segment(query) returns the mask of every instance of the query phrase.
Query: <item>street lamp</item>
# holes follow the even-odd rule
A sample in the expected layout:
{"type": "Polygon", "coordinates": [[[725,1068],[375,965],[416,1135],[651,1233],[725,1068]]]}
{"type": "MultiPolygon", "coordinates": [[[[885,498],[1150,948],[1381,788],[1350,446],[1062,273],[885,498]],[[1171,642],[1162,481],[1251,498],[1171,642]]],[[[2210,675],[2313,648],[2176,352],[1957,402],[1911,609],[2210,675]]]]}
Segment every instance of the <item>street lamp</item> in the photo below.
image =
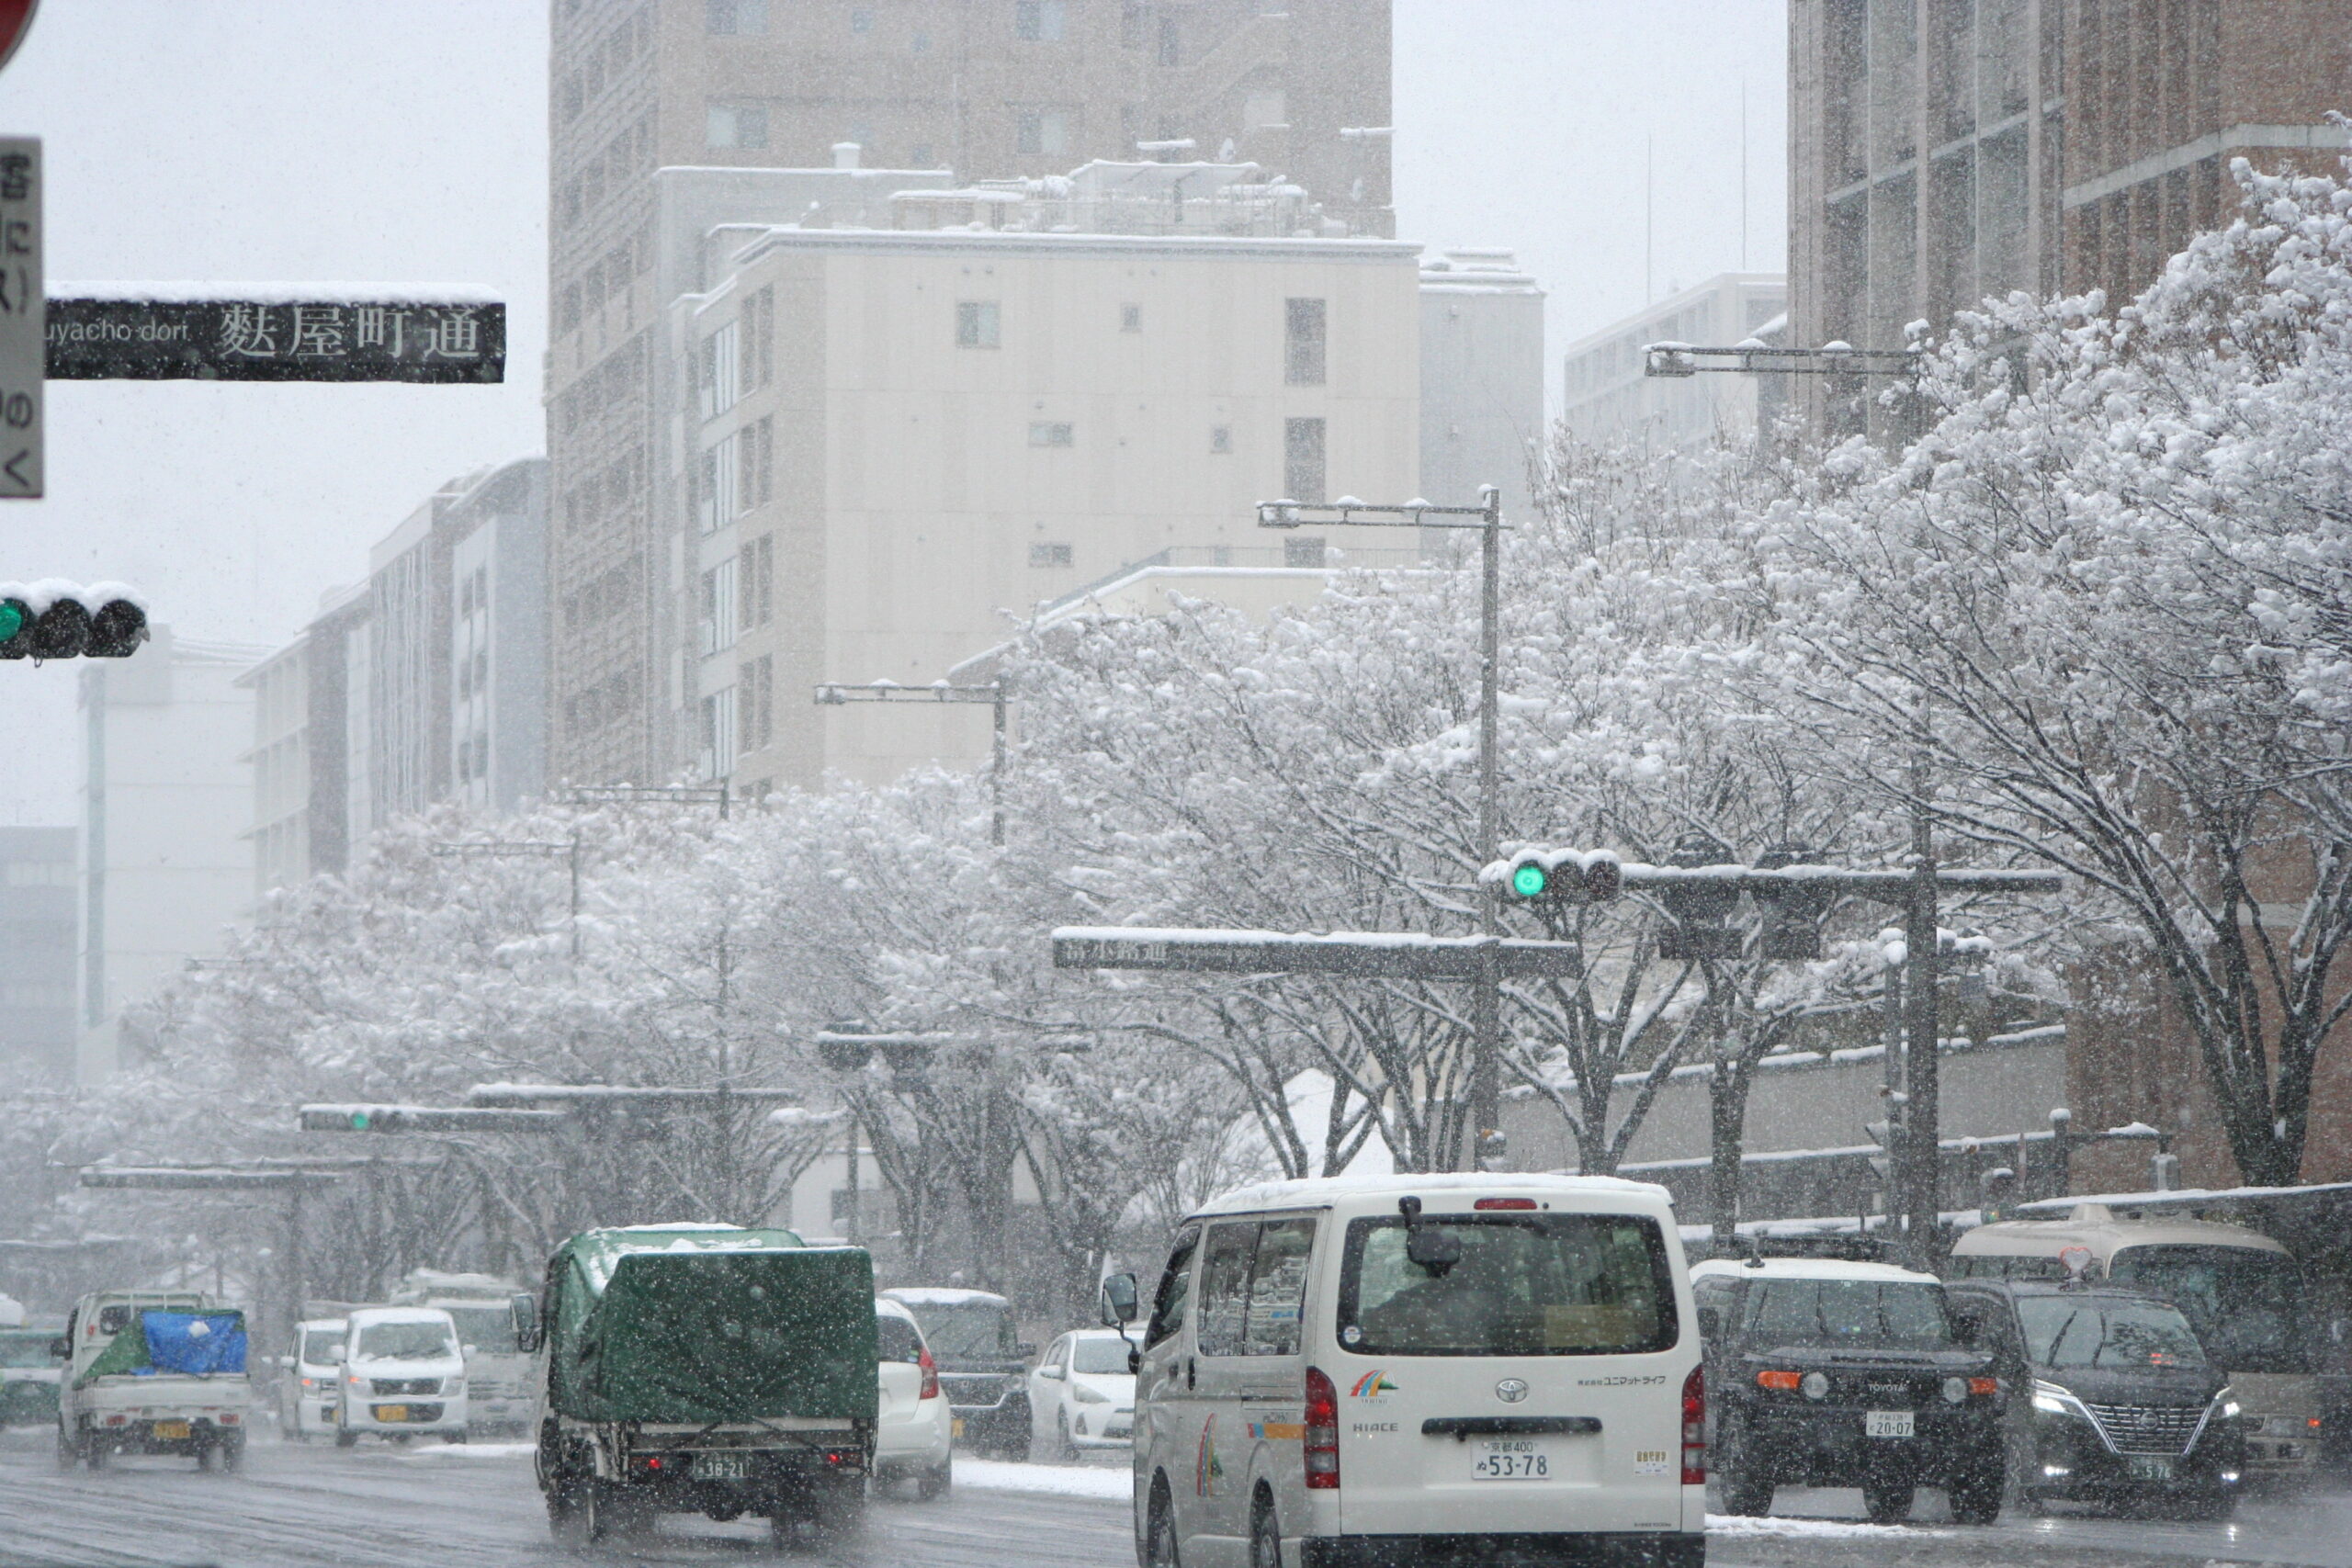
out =
{"type": "Polygon", "coordinates": [[[1008,690],[1001,678],[986,684],[958,685],[942,680],[922,687],[907,687],[888,680],[863,685],[826,682],[814,687],[817,705],[841,705],[854,703],[926,702],[944,704],[983,703],[993,705],[993,718],[990,784],[992,805],[991,844],[1003,843],[1002,784],[1006,757],[1008,690]]]}
{"type": "MultiPolygon", "coordinates": [[[[1320,525],[1478,530],[1481,536],[1479,823],[1476,859],[1481,868],[1499,859],[1498,702],[1499,535],[1504,528],[1498,486],[1483,485],[1477,507],[1432,505],[1418,499],[1400,505],[1371,505],[1349,496],[1329,505],[1283,499],[1258,503],[1259,526],[1292,530],[1310,521],[1320,525]]],[[[1475,1170],[1500,1161],[1503,1151],[1499,1122],[1499,966],[1493,954],[1501,931],[1499,886],[1480,879],[1478,897],[1480,934],[1488,939],[1473,995],[1473,1056],[1470,1093],[1471,1134],[1463,1158],[1475,1170]]]]}

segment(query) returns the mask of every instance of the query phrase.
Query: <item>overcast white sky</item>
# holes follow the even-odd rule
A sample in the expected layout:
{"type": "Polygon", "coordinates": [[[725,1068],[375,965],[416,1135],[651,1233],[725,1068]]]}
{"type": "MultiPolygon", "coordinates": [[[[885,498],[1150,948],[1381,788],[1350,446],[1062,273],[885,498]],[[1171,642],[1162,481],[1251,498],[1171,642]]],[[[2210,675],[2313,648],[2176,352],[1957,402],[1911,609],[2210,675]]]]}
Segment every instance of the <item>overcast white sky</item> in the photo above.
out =
{"type": "MultiPolygon", "coordinates": [[[[275,644],[293,635],[328,588],[363,573],[367,550],[446,478],[544,447],[538,388],[545,316],[545,0],[49,0],[0,82],[0,132],[45,138],[49,279],[469,283],[494,288],[510,302],[510,378],[503,388],[60,383],[49,389],[48,500],[0,504],[0,578],[120,578],[141,585],[182,636],[275,644]]],[[[1399,237],[1442,246],[1511,246],[1549,291],[1547,357],[1645,299],[1742,265],[1741,92],[1746,84],[1747,266],[1781,267],[1784,206],[1785,0],[1396,0],[1395,142],[1399,237]]],[[[0,822],[72,822],[74,664],[0,670],[0,822]]]]}

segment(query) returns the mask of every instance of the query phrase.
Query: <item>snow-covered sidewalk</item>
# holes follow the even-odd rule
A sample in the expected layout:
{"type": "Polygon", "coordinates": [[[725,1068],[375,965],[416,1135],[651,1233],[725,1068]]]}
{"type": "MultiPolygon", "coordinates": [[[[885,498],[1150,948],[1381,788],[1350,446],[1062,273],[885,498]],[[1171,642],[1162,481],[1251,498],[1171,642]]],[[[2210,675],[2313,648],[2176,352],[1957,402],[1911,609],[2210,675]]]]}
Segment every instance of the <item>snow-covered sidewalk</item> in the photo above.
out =
{"type": "Polygon", "coordinates": [[[956,1487],[1126,1500],[1132,1496],[1132,1472],[1126,1467],[1108,1468],[1077,1465],[1057,1465],[979,1460],[957,1455],[953,1468],[956,1487]]]}

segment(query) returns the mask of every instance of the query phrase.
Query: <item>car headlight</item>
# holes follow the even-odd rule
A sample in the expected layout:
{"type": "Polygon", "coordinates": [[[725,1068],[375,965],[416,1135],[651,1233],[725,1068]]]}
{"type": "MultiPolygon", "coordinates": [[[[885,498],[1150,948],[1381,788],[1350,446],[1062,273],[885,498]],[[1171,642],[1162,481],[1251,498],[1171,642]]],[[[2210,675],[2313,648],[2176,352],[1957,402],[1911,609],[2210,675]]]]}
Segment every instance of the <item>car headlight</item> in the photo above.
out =
{"type": "Polygon", "coordinates": [[[1074,1382],[1071,1385],[1071,1394],[1075,1402],[1086,1404],[1109,1403],[1109,1397],[1090,1386],[1074,1382]]]}
{"type": "Polygon", "coordinates": [[[1807,1372],[1800,1382],[1800,1390],[1805,1398],[1817,1402],[1826,1400],[1829,1390],[1829,1382],[1825,1373],[1815,1371],[1807,1372]]]}
{"type": "Polygon", "coordinates": [[[2080,1413],[2080,1406],[2075,1395],[2063,1386],[2036,1379],[2032,1388],[2031,1402],[2034,1409],[2042,1413],[2068,1415],[2080,1413]]]}
{"type": "Polygon", "coordinates": [[[1944,1379],[1940,1386],[1941,1396],[1949,1404],[1956,1405],[1964,1403],[1969,1394],[1968,1380],[1956,1376],[1944,1379]]]}

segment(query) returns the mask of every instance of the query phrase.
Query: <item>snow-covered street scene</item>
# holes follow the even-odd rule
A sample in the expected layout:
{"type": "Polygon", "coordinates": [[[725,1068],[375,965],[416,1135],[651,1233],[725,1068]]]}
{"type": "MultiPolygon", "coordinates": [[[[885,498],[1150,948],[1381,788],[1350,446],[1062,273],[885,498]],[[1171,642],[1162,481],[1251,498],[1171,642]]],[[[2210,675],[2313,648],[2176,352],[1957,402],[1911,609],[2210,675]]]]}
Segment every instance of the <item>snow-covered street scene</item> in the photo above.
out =
{"type": "Polygon", "coordinates": [[[2352,0],[0,0],[0,1568],[416,1568],[571,1562],[1182,1568],[2352,1567],[2352,0]]]}

